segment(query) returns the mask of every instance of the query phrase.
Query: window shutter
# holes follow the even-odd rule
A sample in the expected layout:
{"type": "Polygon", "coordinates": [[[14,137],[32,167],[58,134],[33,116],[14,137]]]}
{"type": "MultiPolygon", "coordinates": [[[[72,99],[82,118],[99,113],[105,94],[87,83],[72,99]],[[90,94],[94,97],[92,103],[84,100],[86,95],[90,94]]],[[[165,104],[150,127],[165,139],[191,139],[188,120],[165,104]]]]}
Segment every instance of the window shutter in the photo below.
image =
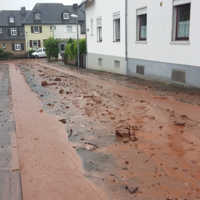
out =
{"type": "Polygon", "coordinates": [[[42,33],[42,26],[38,27],[40,28],[40,33],[42,33]]]}
{"type": "Polygon", "coordinates": [[[32,40],[30,40],[30,48],[32,48],[32,40]]]}
{"type": "Polygon", "coordinates": [[[38,42],[38,47],[41,47],[41,43],[39,39],[38,42]]]}
{"type": "Polygon", "coordinates": [[[11,31],[9,27],[7,30],[8,31],[8,35],[11,36],[11,32],[9,31],[11,31]]]}
{"type": "Polygon", "coordinates": [[[24,51],[24,43],[21,43],[21,50],[24,51]]]}
{"type": "Polygon", "coordinates": [[[15,51],[15,44],[12,44],[12,50],[15,51]]]}
{"type": "Polygon", "coordinates": [[[33,33],[34,32],[33,27],[32,25],[31,27],[31,33],[33,33]]]}

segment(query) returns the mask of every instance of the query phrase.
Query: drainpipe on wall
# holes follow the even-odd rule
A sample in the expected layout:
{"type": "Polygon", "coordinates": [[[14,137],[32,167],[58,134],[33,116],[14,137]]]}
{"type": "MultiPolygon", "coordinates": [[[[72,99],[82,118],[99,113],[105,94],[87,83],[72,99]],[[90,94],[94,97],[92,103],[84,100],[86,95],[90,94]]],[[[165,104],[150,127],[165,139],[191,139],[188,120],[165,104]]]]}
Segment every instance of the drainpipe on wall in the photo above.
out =
{"type": "Polygon", "coordinates": [[[128,72],[128,0],[125,0],[125,54],[126,68],[126,76],[128,72]]]}

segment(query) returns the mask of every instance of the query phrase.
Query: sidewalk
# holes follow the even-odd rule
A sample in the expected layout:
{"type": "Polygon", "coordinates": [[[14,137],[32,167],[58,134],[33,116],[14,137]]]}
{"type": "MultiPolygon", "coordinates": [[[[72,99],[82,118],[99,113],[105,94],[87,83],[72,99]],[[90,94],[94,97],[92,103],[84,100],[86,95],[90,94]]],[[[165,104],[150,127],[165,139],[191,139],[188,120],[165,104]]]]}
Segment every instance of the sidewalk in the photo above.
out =
{"type": "Polygon", "coordinates": [[[21,189],[21,185],[19,167],[17,159],[15,137],[15,123],[12,117],[11,106],[11,100],[9,96],[10,87],[9,76],[8,65],[0,64],[0,200],[21,200],[22,198],[21,189]]]}

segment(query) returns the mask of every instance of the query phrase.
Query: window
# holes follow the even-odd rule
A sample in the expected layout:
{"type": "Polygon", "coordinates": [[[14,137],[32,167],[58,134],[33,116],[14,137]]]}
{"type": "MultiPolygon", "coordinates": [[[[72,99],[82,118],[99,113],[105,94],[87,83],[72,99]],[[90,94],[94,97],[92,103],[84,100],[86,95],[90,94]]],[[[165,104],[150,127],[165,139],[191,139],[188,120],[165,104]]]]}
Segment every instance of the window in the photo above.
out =
{"type": "Polygon", "coordinates": [[[146,41],[147,39],[147,8],[141,8],[143,9],[138,9],[137,12],[137,39],[136,37],[137,41],[146,41]]]}
{"type": "Polygon", "coordinates": [[[17,36],[17,29],[15,28],[11,28],[10,31],[11,36],[17,36]]]}
{"type": "Polygon", "coordinates": [[[35,21],[36,20],[40,20],[41,18],[41,17],[40,13],[35,13],[34,16],[35,21]]]}
{"type": "Polygon", "coordinates": [[[118,60],[114,60],[114,67],[119,68],[120,68],[120,61],[118,60]]]}
{"type": "Polygon", "coordinates": [[[189,40],[190,21],[190,13],[191,5],[189,2],[188,4],[180,5],[175,5],[174,8],[174,19],[173,36],[173,40],[189,40]]]}
{"type": "Polygon", "coordinates": [[[39,40],[30,40],[30,45],[29,43],[30,47],[31,48],[32,48],[36,49],[41,47],[41,41],[39,40]]]}
{"type": "Polygon", "coordinates": [[[68,20],[70,16],[69,13],[63,13],[63,18],[64,20],[68,20]]]}
{"type": "Polygon", "coordinates": [[[42,33],[42,26],[31,26],[31,32],[34,33],[42,33]]]}
{"type": "Polygon", "coordinates": [[[94,32],[93,28],[94,26],[94,20],[92,18],[90,21],[90,35],[93,36],[94,32]]]}
{"type": "Polygon", "coordinates": [[[13,17],[9,17],[9,23],[15,23],[15,18],[13,17]]]}
{"type": "Polygon", "coordinates": [[[0,34],[4,33],[3,32],[3,28],[1,26],[0,28],[0,34]]]}
{"type": "Polygon", "coordinates": [[[72,33],[73,32],[73,28],[72,25],[67,25],[66,29],[67,27],[67,32],[72,33]]]}
{"type": "Polygon", "coordinates": [[[15,44],[15,51],[21,51],[21,44],[15,44]]]}
{"type": "Polygon", "coordinates": [[[97,18],[97,42],[102,42],[102,19],[101,18],[97,18]]]}
{"type": "Polygon", "coordinates": [[[114,35],[113,36],[114,42],[120,42],[120,13],[114,13],[113,18],[114,18],[113,21],[113,33],[114,35]]]}
{"type": "Polygon", "coordinates": [[[60,49],[62,50],[60,51],[65,51],[65,44],[61,44],[60,49]]]}
{"type": "Polygon", "coordinates": [[[98,58],[98,66],[102,66],[103,64],[103,59],[102,58],[98,58]]]}
{"type": "Polygon", "coordinates": [[[3,50],[4,49],[6,49],[6,44],[4,42],[2,45],[3,50]]]}

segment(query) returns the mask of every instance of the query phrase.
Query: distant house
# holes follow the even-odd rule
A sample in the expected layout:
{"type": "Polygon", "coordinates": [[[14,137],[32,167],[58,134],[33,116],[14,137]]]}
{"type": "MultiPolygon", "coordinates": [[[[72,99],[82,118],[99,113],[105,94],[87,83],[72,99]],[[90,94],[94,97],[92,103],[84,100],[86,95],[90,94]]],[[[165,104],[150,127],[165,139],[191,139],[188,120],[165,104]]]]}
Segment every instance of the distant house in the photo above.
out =
{"type": "Polygon", "coordinates": [[[80,12],[79,7],[77,4],[70,6],[66,6],[62,4],[58,3],[37,3],[33,9],[25,19],[24,24],[25,28],[26,40],[26,45],[27,49],[36,49],[44,46],[44,41],[49,38],[53,37],[57,39],[62,39],[77,38],[77,31],[76,27],[77,19],[70,16],[73,14],[79,15],[78,24],[79,22],[79,32],[80,36],[85,36],[85,32],[81,31],[81,27],[85,22],[84,13],[80,12]]]}
{"type": "Polygon", "coordinates": [[[200,1],[194,0],[162,0],[158,1],[152,0],[108,0],[86,0],[86,21],[88,53],[87,62],[87,67],[90,68],[117,73],[126,74],[130,76],[137,76],[145,78],[150,78],[169,81],[192,86],[200,87],[200,62],[198,57],[200,50],[199,39],[200,29],[196,24],[199,14],[200,1]]]}
{"type": "Polygon", "coordinates": [[[5,49],[3,50],[11,52],[14,55],[19,57],[24,56],[26,52],[25,33],[23,23],[24,18],[28,15],[30,11],[25,11],[27,10],[23,7],[20,11],[0,11],[0,48],[5,49]]]}

